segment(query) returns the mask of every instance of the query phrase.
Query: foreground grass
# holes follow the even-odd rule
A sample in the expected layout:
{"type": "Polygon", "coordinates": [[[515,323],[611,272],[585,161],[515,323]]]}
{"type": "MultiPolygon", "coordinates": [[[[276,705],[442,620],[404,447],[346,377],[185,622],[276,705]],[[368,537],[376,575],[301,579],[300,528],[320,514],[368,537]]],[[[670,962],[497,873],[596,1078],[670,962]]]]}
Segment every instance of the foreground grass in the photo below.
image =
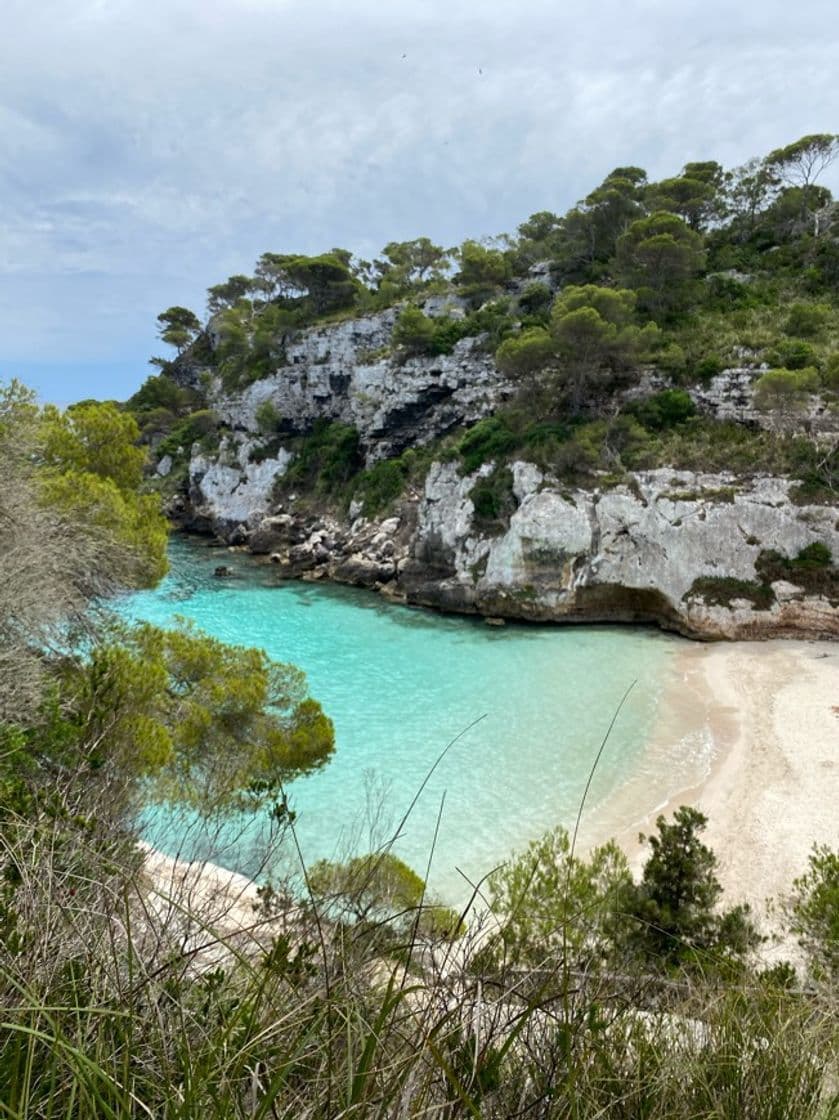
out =
{"type": "Polygon", "coordinates": [[[829,986],[800,986],[786,969],[726,978],[717,971],[650,975],[628,961],[624,969],[568,963],[562,952],[547,952],[539,968],[514,968],[486,950],[488,930],[478,918],[457,942],[420,940],[413,915],[357,924],[325,919],[312,905],[290,907],[265,894],[247,929],[232,929],[222,910],[196,907],[194,894],[174,887],[165,899],[153,889],[128,843],[61,854],[28,824],[18,831],[15,919],[6,909],[0,973],[0,1116],[19,1118],[249,1118],[427,1117],[661,1118],[824,1120],[839,1115],[836,1085],[837,1001],[829,986]]]}

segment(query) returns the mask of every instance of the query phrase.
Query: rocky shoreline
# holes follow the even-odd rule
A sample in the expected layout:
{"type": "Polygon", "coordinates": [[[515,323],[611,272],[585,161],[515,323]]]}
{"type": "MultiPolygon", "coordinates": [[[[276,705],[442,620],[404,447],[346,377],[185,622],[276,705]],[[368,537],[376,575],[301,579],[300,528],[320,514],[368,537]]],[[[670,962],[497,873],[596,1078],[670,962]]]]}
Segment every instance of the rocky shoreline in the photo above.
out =
{"type": "Polygon", "coordinates": [[[791,480],[766,476],[745,480],[734,476],[667,470],[636,472],[627,483],[605,490],[568,489],[526,461],[511,465],[515,509],[504,526],[480,527],[471,493],[477,481],[491,472],[491,464],[463,478],[453,463],[433,463],[422,492],[407,495],[387,517],[367,519],[355,503],[346,516],[290,507],[271,513],[257,504],[250,512],[241,507],[241,496],[226,506],[216,485],[207,492],[201,486],[211,468],[199,455],[191,464],[191,501],[176,503],[172,513],[182,527],[215,534],[222,540],[271,559],[279,578],[325,579],[374,589],[393,600],[447,611],[538,622],[645,622],[698,639],[839,638],[839,586],[834,565],[782,564],[816,545],[839,556],[839,523],[833,506],[797,505],[790,498],[791,480]]]}

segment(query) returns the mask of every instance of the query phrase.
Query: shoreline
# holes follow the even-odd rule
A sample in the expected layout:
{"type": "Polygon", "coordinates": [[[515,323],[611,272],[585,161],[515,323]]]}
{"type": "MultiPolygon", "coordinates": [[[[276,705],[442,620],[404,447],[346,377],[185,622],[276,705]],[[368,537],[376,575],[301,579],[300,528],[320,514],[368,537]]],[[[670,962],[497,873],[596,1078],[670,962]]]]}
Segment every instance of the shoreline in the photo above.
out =
{"type": "MultiPolygon", "coordinates": [[[[580,851],[613,837],[625,851],[637,876],[648,850],[638,843],[638,832],[652,832],[658,815],[670,816],[680,804],[694,805],[709,818],[703,840],[718,856],[717,875],[724,889],[723,905],[748,902],[761,928],[776,940],[763,951],[768,959],[797,956],[797,947],[782,933],[780,908],[766,909],[770,898],[780,903],[805,869],[814,843],[839,847],[839,643],[799,639],[701,645],[687,643],[675,653],[675,668],[661,695],[660,716],[647,749],[647,772],[640,770],[615,797],[603,819],[595,806],[591,828],[582,821],[580,851]],[[699,773],[694,784],[666,789],[667,763],[685,749],[696,749],[699,773]],[[663,780],[654,793],[650,786],[650,772],[663,780]]],[[[158,888],[185,879],[201,895],[208,889],[233,926],[253,925],[256,883],[209,863],[187,865],[150,850],[146,868],[158,888]]]]}
{"type": "Polygon", "coordinates": [[[798,956],[797,947],[784,932],[781,906],[795,879],[806,871],[809,853],[815,843],[839,847],[839,644],[786,638],[769,642],[738,642],[684,649],[680,656],[681,675],[705,708],[705,723],[711,737],[712,751],[706,776],[696,784],[675,793],[662,805],[640,815],[637,827],[616,836],[637,875],[646,853],[637,842],[637,831],[651,831],[659,814],[669,817],[678,806],[686,803],[702,811],[709,820],[703,839],[718,857],[717,875],[723,887],[723,905],[748,903],[761,929],[772,938],[762,954],[768,961],[798,956]]]}

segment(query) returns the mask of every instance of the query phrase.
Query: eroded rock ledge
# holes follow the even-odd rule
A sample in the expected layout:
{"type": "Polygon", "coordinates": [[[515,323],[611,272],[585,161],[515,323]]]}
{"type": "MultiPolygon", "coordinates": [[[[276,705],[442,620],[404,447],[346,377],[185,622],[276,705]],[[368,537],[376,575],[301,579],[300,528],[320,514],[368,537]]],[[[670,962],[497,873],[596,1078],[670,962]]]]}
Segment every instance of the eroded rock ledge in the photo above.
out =
{"type": "Polygon", "coordinates": [[[839,514],[834,506],[794,504],[790,479],[764,476],[746,480],[727,474],[705,474],[665,469],[635,473],[624,485],[602,490],[572,489],[521,460],[511,466],[516,507],[507,524],[489,532],[480,526],[470,494],[478,478],[492,471],[492,463],[463,478],[454,463],[434,463],[421,493],[408,496],[389,517],[369,521],[354,507],[346,518],[300,511],[293,506],[265,516],[271,506],[269,481],[284,469],[284,461],[263,462],[252,475],[197,457],[190,464],[190,502],[179,511],[182,522],[271,557],[279,577],[327,579],[374,588],[399,601],[498,618],[576,622],[651,622],[692,637],[743,639],[782,637],[839,638],[839,571],[831,558],[839,557],[839,514]]]}

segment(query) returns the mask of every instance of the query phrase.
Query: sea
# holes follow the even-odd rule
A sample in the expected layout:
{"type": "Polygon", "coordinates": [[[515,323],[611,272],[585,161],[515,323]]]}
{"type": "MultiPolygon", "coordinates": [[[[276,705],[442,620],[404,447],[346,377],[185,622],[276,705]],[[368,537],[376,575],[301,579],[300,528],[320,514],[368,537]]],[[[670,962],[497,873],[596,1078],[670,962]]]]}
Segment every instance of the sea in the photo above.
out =
{"type": "Polygon", "coordinates": [[[128,595],[117,604],[123,617],[168,626],[181,616],[224,642],[263,648],[271,658],[303,668],[311,692],[334,722],[337,749],[323,770],[289,783],[287,796],[295,821],[278,846],[263,816],[238,814],[219,825],[175,806],[149,805],[139,822],[146,841],[173,856],[208,859],[253,877],[282,878],[320,859],[343,859],[370,851],[390,850],[418,871],[441,900],[457,905],[478,891],[489,873],[546,831],[560,825],[579,834],[580,846],[639,828],[680,791],[695,787],[709,771],[714,747],[703,703],[685,694],[684,639],[641,626],[507,624],[493,627],[476,617],[449,615],[390,603],[372,591],[316,582],[282,581],[271,565],[241,552],[209,547],[207,540],[179,535],[170,541],[170,573],[156,589],[128,595]],[[230,573],[221,579],[214,571],[223,564],[230,573]]]}

